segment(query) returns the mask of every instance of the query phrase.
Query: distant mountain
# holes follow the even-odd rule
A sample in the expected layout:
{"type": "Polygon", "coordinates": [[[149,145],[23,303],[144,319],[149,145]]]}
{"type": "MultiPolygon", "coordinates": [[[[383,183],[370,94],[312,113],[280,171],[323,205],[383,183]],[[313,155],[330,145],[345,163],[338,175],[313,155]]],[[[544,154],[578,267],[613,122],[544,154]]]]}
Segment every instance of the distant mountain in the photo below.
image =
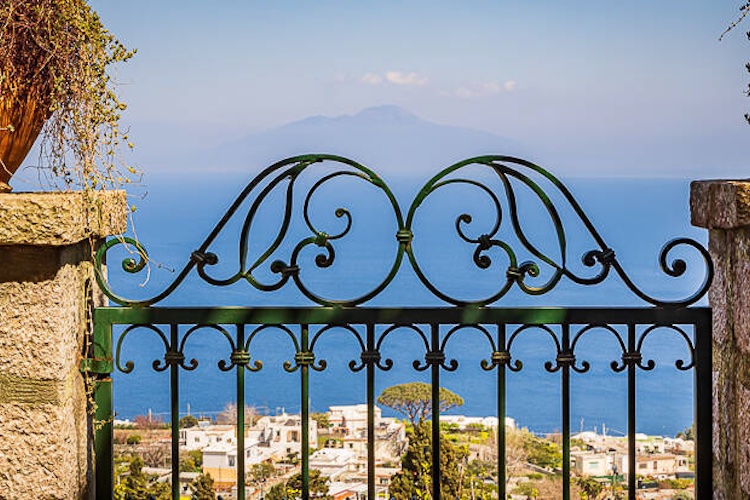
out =
{"type": "Polygon", "coordinates": [[[308,153],[328,153],[349,157],[379,172],[403,175],[423,175],[427,172],[433,172],[465,158],[486,154],[503,154],[523,156],[524,152],[517,143],[509,139],[474,129],[438,124],[424,120],[398,106],[389,105],[367,108],[354,115],[344,115],[332,117],[313,116],[228,143],[207,153],[202,162],[217,170],[256,169],[290,156],[308,153]]]}

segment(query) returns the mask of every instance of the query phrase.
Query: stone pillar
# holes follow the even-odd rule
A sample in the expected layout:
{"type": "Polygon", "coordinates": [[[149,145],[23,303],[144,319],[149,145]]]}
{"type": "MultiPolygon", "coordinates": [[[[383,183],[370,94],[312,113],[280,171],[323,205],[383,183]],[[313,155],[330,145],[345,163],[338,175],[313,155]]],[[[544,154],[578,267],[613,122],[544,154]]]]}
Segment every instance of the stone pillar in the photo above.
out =
{"type": "Polygon", "coordinates": [[[691,184],[691,217],[693,225],[709,229],[709,250],[715,266],[715,276],[708,300],[713,310],[713,452],[714,499],[731,500],[750,497],[750,180],[728,181],[696,181],[691,184]]]}
{"type": "Polygon", "coordinates": [[[91,306],[104,304],[94,281],[92,261],[93,250],[103,237],[125,231],[127,203],[123,191],[89,193],[79,192],[57,193],[0,193],[0,498],[81,499],[89,497],[92,469],[92,423],[88,403],[88,387],[79,369],[86,350],[91,306]]]}

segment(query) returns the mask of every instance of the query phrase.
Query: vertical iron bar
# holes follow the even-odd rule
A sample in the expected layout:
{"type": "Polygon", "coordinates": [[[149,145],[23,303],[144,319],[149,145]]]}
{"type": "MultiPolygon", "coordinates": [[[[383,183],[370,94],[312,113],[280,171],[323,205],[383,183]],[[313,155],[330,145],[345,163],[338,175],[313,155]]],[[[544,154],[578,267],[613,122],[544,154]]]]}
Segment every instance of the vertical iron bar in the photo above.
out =
{"type": "Polygon", "coordinates": [[[713,408],[712,383],[712,319],[710,310],[706,310],[705,314],[696,324],[694,328],[695,344],[695,376],[695,395],[694,410],[695,418],[695,478],[695,498],[709,498],[713,491],[713,479],[712,430],[713,426],[712,413],[713,408]]]}
{"type": "MultiPolygon", "coordinates": [[[[432,465],[432,496],[433,500],[438,500],[441,498],[440,491],[440,472],[440,429],[439,425],[440,403],[440,363],[433,359],[431,363],[432,393],[432,465]]],[[[439,324],[431,324],[431,351],[434,353],[438,352],[440,346],[439,337],[439,324]]]]}
{"type": "Polygon", "coordinates": [[[94,326],[91,353],[94,362],[103,361],[104,368],[101,363],[93,370],[95,378],[93,388],[93,396],[96,406],[94,418],[95,438],[94,444],[95,476],[95,499],[100,500],[111,500],[113,496],[114,485],[113,476],[114,469],[113,444],[113,391],[111,375],[112,365],[112,324],[96,320],[96,313],[94,313],[94,326]]]}
{"type": "MultiPolygon", "coordinates": [[[[563,473],[562,477],[563,485],[563,500],[570,500],[570,363],[564,362],[562,365],[562,447],[563,473]]],[[[562,325],[562,346],[563,352],[570,353],[570,325],[566,323],[562,325]]]]}
{"type": "MultiPolygon", "coordinates": [[[[506,408],[506,364],[497,365],[497,382],[498,386],[497,401],[498,429],[497,443],[498,463],[498,498],[503,500],[507,497],[506,490],[506,428],[505,424],[506,408]]],[[[506,325],[502,324],[498,326],[499,343],[498,344],[500,351],[506,351],[506,325]]]]}
{"type": "MultiPolygon", "coordinates": [[[[173,500],[180,500],[179,468],[179,402],[179,364],[173,360],[170,364],[170,387],[171,409],[171,482],[172,496],[173,500]]],[[[179,325],[175,324],[171,324],[170,331],[170,350],[175,352],[179,344],[179,325]]]]}
{"type": "MultiPolygon", "coordinates": [[[[245,366],[242,362],[235,365],[236,371],[237,428],[237,500],[245,500],[245,399],[245,366]]],[[[245,336],[244,324],[237,324],[237,350],[244,350],[245,336]]]]}
{"type": "MultiPolygon", "coordinates": [[[[629,362],[627,368],[628,372],[628,496],[629,500],[635,500],[637,491],[636,470],[636,402],[636,392],[637,388],[636,383],[636,371],[637,367],[635,363],[629,362]]],[[[636,350],[636,324],[628,324],[628,352],[633,354],[636,350]]]]}
{"type": "MultiPolygon", "coordinates": [[[[375,388],[374,379],[375,363],[371,360],[366,364],[367,376],[367,395],[368,417],[367,440],[367,447],[368,467],[367,471],[368,483],[367,481],[368,500],[375,500],[375,410],[375,388]]],[[[372,323],[367,325],[367,352],[374,352],[375,348],[375,327],[372,323]]]]}
{"type": "MultiPolygon", "coordinates": [[[[300,367],[301,375],[301,432],[302,440],[301,444],[302,478],[302,500],[309,500],[309,363],[303,362],[300,367]]],[[[304,354],[309,352],[309,324],[301,324],[301,350],[304,354]]]]}

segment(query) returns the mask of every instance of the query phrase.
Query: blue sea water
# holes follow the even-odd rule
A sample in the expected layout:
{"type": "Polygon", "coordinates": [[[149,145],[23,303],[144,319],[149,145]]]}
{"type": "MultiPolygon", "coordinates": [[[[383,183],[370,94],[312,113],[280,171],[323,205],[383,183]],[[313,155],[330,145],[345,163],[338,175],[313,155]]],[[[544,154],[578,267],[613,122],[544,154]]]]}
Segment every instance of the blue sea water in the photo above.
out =
{"type": "MultiPolygon", "coordinates": [[[[695,254],[675,252],[688,261],[688,274],[673,279],[659,270],[658,257],[661,246],[674,237],[689,236],[705,244],[706,234],[689,225],[688,181],[661,179],[577,179],[566,179],[566,184],[633,281],[647,293],[666,300],[688,296],[701,285],[703,269],[695,254]]],[[[313,262],[320,248],[307,248],[300,253],[301,278],[316,293],[337,299],[355,297],[373,288],[386,276],[396,254],[395,218],[386,198],[356,178],[342,178],[320,188],[310,200],[310,225],[333,236],[346,227],[346,217],[336,217],[335,208],[344,207],[351,211],[351,230],[334,244],[337,257],[329,268],[317,268],[313,262]]],[[[139,202],[135,220],[138,236],[153,260],[148,281],[121,273],[110,263],[112,287],[124,296],[147,296],[163,289],[189,259],[250,177],[233,175],[206,179],[151,178],[148,198],[139,202]]],[[[453,185],[441,188],[427,198],[414,217],[414,247],[421,269],[440,290],[452,296],[473,299],[491,295],[503,280],[508,257],[496,248],[488,253],[494,263],[487,269],[479,269],[471,258],[476,247],[461,240],[456,230],[456,217],[464,212],[472,215],[472,221],[460,227],[471,238],[490,231],[499,217],[501,239],[512,240],[510,212],[504,197],[499,215],[491,197],[477,187],[453,185]]],[[[688,349],[680,337],[668,332],[650,337],[646,353],[658,363],[652,372],[638,372],[637,431],[671,436],[692,424],[693,373],[676,370],[674,361],[688,358],[688,349]]],[[[619,359],[619,347],[605,335],[593,335],[579,345],[578,355],[593,365],[587,374],[573,374],[571,419],[575,429],[606,426],[616,432],[626,430],[626,374],[610,371],[609,362],[619,359]]],[[[554,345],[542,335],[520,336],[513,354],[524,362],[523,371],[507,374],[507,414],[535,432],[550,432],[560,429],[560,374],[546,373],[543,363],[554,358],[554,345]]],[[[151,362],[163,356],[163,345],[156,335],[135,330],[122,343],[122,359],[135,361],[133,374],[115,373],[115,409],[121,419],[150,411],[169,417],[169,374],[152,371],[151,362]]],[[[229,346],[221,335],[205,333],[193,337],[184,355],[200,360],[195,372],[180,371],[180,412],[215,413],[235,398],[234,373],[219,371],[217,361],[228,358],[229,346]]],[[[287,373],[281,366],[295,355],[290,343],[278,332],[270,331],[253,344],[253,359],[263,359],[263,370],[246,375],[246,402],[267,411],[300,411],[299,373],[287,373]]],[[[316,357],[328,360],[327,370],[311,374],[310,404],[315,411],[325,411],[329,405],[365,402],[365,372],[351,373],[348,360],[359,360],[359,346],[348,333],[332,331],[316,346],[316,357]]],[[[484,337],[461,332],[446,346],[446,355],[460,362],[457,372],[441,372],[441,384],[464,397],[465,404],[452,413],[486,416],[496,414],[496,373],[482,370],[478,363],[490,354],[484,337]]],[[[162,305],[238,305],[243,306],[312,305],[291,283],[276,292],[260,292],[242,280],[228,287],[212,287],[192,274],[162,305]]],[[[494,306],[646,306],[613,275],[600,285],[580,286],[564,280],[549,294],[531,297],[514,288],[494,306]]],[[[394,359],[394,369],[376,373],[376,391],[394,384],[418,380],[429,381],[427,373],[414,370],[412,361],[423,358],[424,348],[414,335],[398,334],[383,345],[383,356],[394,359]]],[[[520,189],[517,201],[526,236],[546,254],[560,259],[559,235],[545,207],[531,192],[520,189]]],[[[394,306],[445,305],[422,285],[405,261],[395,281],[366,306],[394,306]]],[[[273,191],[251,224],[248,254],[253,262],[274,240],[283,212],[284,190],[273,191]]],[[[565,226],[567,259],[577,271],[588,276],[596,273],[580,264],[580,256],[594,247],[590,236],[562,197],[551,198],[565,226]]],[[[209,249],[221,257],[214,274],[227,277],[237,270],[242,223],[250,205],[245,203],[209,249]]],[[[276,257],[288,261],[296,243],[310,234],[301,211],[304,196],[298,199],[287,238],[273,257],[258,268],[257,278],[268,283],[276,277],[267,268],[276,257]]],[[[404,216],[421,183],[408,179],[392,182],[404,216]]],[[[537,285],[549,277],[549,269],[542,268],[537,285]]],[[[301,185],[302,194],[313,184],[301,185]]],[[[519,253],[519,262],[530,258],[519,253]]]]}

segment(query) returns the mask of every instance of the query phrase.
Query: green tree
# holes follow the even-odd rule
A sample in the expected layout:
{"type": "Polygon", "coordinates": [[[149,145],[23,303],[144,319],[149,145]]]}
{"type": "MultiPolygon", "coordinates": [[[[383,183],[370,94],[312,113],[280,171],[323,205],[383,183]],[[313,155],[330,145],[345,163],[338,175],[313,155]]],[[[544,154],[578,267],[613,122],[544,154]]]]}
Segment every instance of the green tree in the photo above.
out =
{"type": "Polygon", "coordinates": [[[529,462],[537,466],[553,470],[562,466],[562,454],[558,445],[550,441],[535,436],[531,433],[526,433],[523,446],[528,458],[529,462]]]}
{"type": "Polygon", "coordinates": [[[319,412],[315,412],[310,415],[310,418],[316,422],[318,428],[327,429],[330,427],[329,417],[328,413],[319,412]]]}
{"type": "Polygon", "coordinates": [[[461,498],[469,498],[483,500],[489,500],[497,497],[497,490],[495,484],[484,481],[487,478],[497,479],[497,465],[495,461],[471,460],[463,470],[462,491],[461,498]]]}
{"type": "Polygon", "coordinates": [[[190,488],[192,493],[191,500],[215,500],[216,496],[213,488],[214,482],[210,474],[201,474],[191,483],[190,488]]]}
{"type": "Polygon", "coordinates": [[[678,432],[675,438],[679,438],[692,441],[693,439],[694,441],[694,425],[691,425],[693,426],[687,428],[683,431],[678,432]]]}
{"type": "MultiPolygon", "coordinates": [[[[265,500],[284,500],[296,498],[301,498],[302,486],[302,476],[300,472],[288,478],[290,479],[285,483],[278,483],[272,486],[265,494],[265,500]]],[[[309,470],[309,488],[310,498],[315,498],[323,500],[331,500],[332,498],[328,493],[328,478],[321,475],[320,470],[314,469],[309,470]]]]}
{"type": "Polygon", "coordinates": [[[261,462],[263,463],[253,464],[249,471],[248,476],[249,480],[254,484],[258,485],[267,482],[265,481],[276,475],[276,470],[273,464],[266,462],[261,462]]]}
{"type": "MultiPolygon", "coordinates": [[[[328,493],[328,483],[329,479],[321,474],[320,470],[314,469],[310,469],[309,474],[309,494],[310,498],[315,498],[323,500],[330,500],[333,498],[328,493]]],[[[302,488],[302,477],[301,473],[297,473],[289,478],[285,486],[286,498],[301,498],[302,488]]]]}
{"type": "MultiPolygon", "coordinates": [[[[430,419],[433,411],[432,403],[432,385],[420,382],[412,382],[392,386],[385,389],[377,398],[377,402],[401,413],[409,419],[413,426],[416,426],[418,421],[430,419]]],[[[441,386],[439,390],[439,411],[444,412],[454,407],[463,405],[464,401],[459,395],[441,386]]]]}
{"type": "MultiPolygon", "coordinates": [[[[424,499],[431,497],[431,486],[432,482],[431,471],[433,458],[431,440],[432,422],[420,420],[409,432],[409,444],[402,460],[402,470],[392,477],[389,489],[389,496],[398,500],[410,500],[414,498],[424,499]]],[[[465,462],[468,452],[466,447],[451,443],[448,439],[441,435],[440,444],[441,496],[445,498],[458,498],[461,490],[461,474],[458,465],[465,462]]]]}
{"type": "Polygon", "coordinates": [[[185,472],[202,472],[202,451],[198,450],[191,450],[184,454],[180,464],[180,471],[185,472]]]}
{"type": "Polygon", "coordinates": [[[575,482],[581,491],[581,495],[582,499],[587,500],[594,500],[600,495],[604,488],[602,484],[594,478],[586,477],[579,477],[575,479],[575,482]]]}
{"type": "Polygon", "coordinates": [[[166,483],[153,482],[151,478],[144,474],[142,470],[144,463],[142,458],[138,456],[133,456],[129,460],[128,474],[123,478],[117,488],[115,488],[114,495],[114,500],[171,500],[171,493],[169,485],[166,483]]]}
{"type": "Polygon", "coordinates": [[[284,483],[277,483],[268,490],[265,495],[265,500],[286,500],[286,492],[284,483]]]}
{"type": "Polygon", "coordinates": [[[520,483],[512,492],[515,495],[523,495],[530,499],[535,499],[539,496],[539,492],[537,488],[530,482],[520,483]]]}
{"type": "Polygon", "coordinates": [[[198,419],[195,416],[191,415],[186,415],[179,420],[179,427],[182,428],[189,428],[197,426],[199,423],[198,419]]]}
{"type": "Polygon", "coordinates": [[[142,440],[142,436],[139,434],[131,434],[133,435],[129,435],[126,439],[126,443],[129,445],[135,445],[140,444],[142,440]]]}

